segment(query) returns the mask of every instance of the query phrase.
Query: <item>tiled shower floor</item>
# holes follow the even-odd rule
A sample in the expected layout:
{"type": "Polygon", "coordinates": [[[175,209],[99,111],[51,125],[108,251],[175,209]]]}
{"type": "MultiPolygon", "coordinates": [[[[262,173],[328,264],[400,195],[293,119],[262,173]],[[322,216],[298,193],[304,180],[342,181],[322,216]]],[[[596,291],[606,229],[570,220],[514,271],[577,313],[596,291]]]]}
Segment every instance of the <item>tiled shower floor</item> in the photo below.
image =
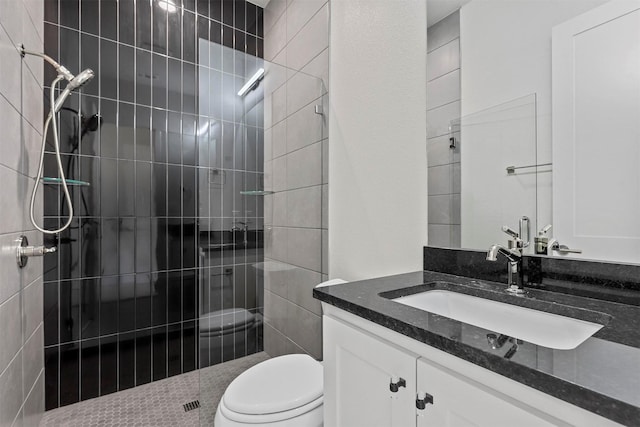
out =
{"type": "Polygon", "coordinates": [[[212,426],[215,412],[218,402],[229,383],[248,368],[268,358],[265,352],[261,352],[253,355],[152,383],[52,410],[46,412],[40,424],[41,427],[64,426],[73,427],[114,426],[130,427],[145,426],[151,427],[198,426],[202,415],[203,426],[212,426]],[[183,408],[183,404],[200,399],[201,408],[186,412],[183,408]]]}

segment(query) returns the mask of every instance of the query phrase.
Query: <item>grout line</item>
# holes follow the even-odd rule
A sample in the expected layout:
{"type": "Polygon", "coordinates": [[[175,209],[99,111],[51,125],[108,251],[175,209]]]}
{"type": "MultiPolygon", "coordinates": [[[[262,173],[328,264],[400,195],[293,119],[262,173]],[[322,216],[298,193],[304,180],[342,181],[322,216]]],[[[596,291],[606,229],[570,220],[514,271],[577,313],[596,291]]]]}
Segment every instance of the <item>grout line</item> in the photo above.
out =
{"type": "Polygon", "coordinates": [[[460,66],[458,66],[458,67],[444,73],[436,76],[429,80],[427,80],[427,84],[428,83],[434,82],[434,81],[444,77],[461,70],[460,66]]]}
{"type": "MultiPolygon", "coordinates": [[[[290,37],[290,39],[286,42],[285,46],[288,46],[290,42],[296,38],[307,26],[322,10],[326,5],[327,5],[328,1],[325,1],[313,14],[308,20],[303,23],[298,31],[290,37]]],[[[286,11],[288,11],[290,7],[289,3],[285,8],[286,11]]],[[[289,37],[288,33],[287,35],[287,39],[289,37]]],[[[305,1],[303,0],[298,0],[301,1],[305,1]]]]}
{"type": "MultiPolygon", "coordinates": [[[[457,99],[452,101],[451,101],[441,105],[431,108],[427,110],[427,113],[435,110],[449,106],[457,102],[461,102],[461,99],[457,99]]],[[[427,137],[430,138],[434,138],[432,135],[431,137],[427,137]]],[[[437,135],[440,136],[442,135],[437,135]]]]}
{"type": "Polygon", "coordinates": [[[20,108],[18,108],[12,104],[10,100],[2,93],[0,91],[0,97],[1,95],[4,100],[6,100],[7,104],[12,108],[19,114],[21,119],[25,122],[41,137],[42,137],[42,133],[43,129],[41,128],[39,129],[33,124],[28,120],[26,116],[24,116],[20,108]]]}
{"type": "Polygon", "coordinates": [[[44,372],[44,368],[43,366],[39,373],[26,396],[21,406],[19,414],[23,414],[24,409],[27,402],[31,396],[37,384],[41,377],[44,377],[45,373],[44,372]]]}
{"type": "MultiPolygon", "coordinates": [[[[107,101],[130,106],[147,108],[153,111],[156,111],[172,113],[183,115],[188,117],[191,116],[196,119],[206,119],[219,123],[238,124],[238,123],[214,116],[209,116],[202,114],[185,112],[182,110],[175,110],[156,106],[149,104],[143,104],[120,99],[112,98],[105,96],[99,96],[81,93],[83,98],[92,99],[97,103],[98,102],[107,101]]],[[[244,125],[248,127],[260,129],[264,129],[263,126],[244,125]]],[[[235,78],[242,76],[235,75],[228,73],[222,73],[235,78]]],[[[46,85],[42,87],[45,90],[50,88],[46,85]]],[[[119,95],[119,87],[118,89],[118,97],[119,95]]],[[[218,69],[213,71],[219,71],[218,69]]]]}
{"type": "MultiPolygon", "coordinates": [[[[81,35],[85,35],[108,41],[159,55],[168,58],[174,59],[191,64],[199,65],[197,63],[186,60],[184,60],[182,54],[185,51],[182,48],[181,56],[180,58],[148,49],[132,44],[122,42],[118,39],[114,39],[98,35],[84,31],[79,28],[68,27],[59,23],[50,22],[45,20],[43,24],[48,24],[65,30],[77,32],[81,35]]],[[[233,30],[233,32],[238,31],[255,38],[257,40],[265,40],[262,38],[232,26],[220,23],[225,28],[233,30]]],[[[206,40],[211,43],[215,43],[238,52],[240,52],[251,56],[258,57],[255,55],[232,47],[226,46],[222,43],[217,43],[210,40],[206,40]]],[[[181,29],[183,29],[184,20],[181,20],[181,29]]],[[[218,22],[212,19],[206,18],[211,21],[218,22]]],[[[184,39],[181,31],[181,40],[184,39]]],[[[195,29],[197,31],[197,19],[195,29]]],[[[137,22],[134,22],[134,27],[136,26],[137,22]]]]}
{"type": "Polygon", "coordinates": [[[81,345],[82,343],[109,338],[118,338],[122,335],[128,335],[133,334],[134,340],[137,332],[147,332],[157,328],[176,326],[183,326],[187,323],[192,323],[199,318],[195,316],[195,318],[153,326],[154,325],[143,328],[116,332],[104,335],[99,335],[86,338],[60,342],[58,343],[45,345],[44,348],[49,349],[69,345],[81,345]]]}
{"type": "MultiPolygon", "coordinates": [[[[18,47],[18,43],[15,41],[13,39],[2,23],[0,21],[0,27],[4,32],[9,40],[11,41],[12,46],[16,49],[16,53],[19,54],[18,47]]],[[[31,68],[28,64],[28,61],[23,61],[21,62],[26,63],[26,66],[30,73],[34,78],[34,79],[39,86],[40,87],[42,87],[35,75],[35,74],[31,68]]]]}
{"type": "Polygon", "coordinates": [[[457,40],[459,43],[460,39],[460,35],[456,35],[455,37],[447,41],[443,42],[443,44],[439,45],[436,47],[432,49],[427,51],[427,55],[428,55],[445,46],[457,40]]]}
{"type": "Polygon", "coordinates": [[[32,26],[39,38],[40,42],[44,43],[44,2],[43,2],[39,5],[42,9],[43,14],[42,16],[43,18],[41,22],[42,22],[42,27],[39,28],[36,24],[34,18],[31,14],[29,10],[26,6],[26,2],[23,1],[25,11],[29,17],[32,26]]]}
{"type": "MultiPolygon", "coordinates": [[[[42,329],[42,333],[44,337],[44,321],[41,321],[31,334],[27,339],[23,339],[23,343],[21,347],[23,350],[29,340],[35,336],[39,329],[42,329]]],[[[23,376],[24,378],[25,369],[24,362],[23,365],[23,376]]],[[[24,325],[22,325],[22,331],[24,334],[24,325]]],[[[44,363],[43,365],[43,370],[44,368],[44,363]]],[[[44,354],[44,350],[43,348],[43,352],[44,354]]]]}
{"type": "Polygon", "coordinates": [[[24,344],[21,344],[20,348],[18,350],[13,356],[7,363],[6,367],[1,371],[0,372],[0,378],[8,371],[11,366],[18,356],[19,354],[21,357],[24,346],[24,344]]]}
{"type": "Polygon", "coordinates": [[[449,163],[442,164],[436,165],[432,165],[428,166],[428,169],[445,166],[452,166],[459,165],[462,163],[459,161],[460,160],[449,163]]]}
{"type": "MultiPolygon", "coordinates": [[[[278,121],[271,124],[271,126],[263,128],[266,130],[273,129],[277,125],[293,117],[294,115],[320,100],[322,100],[326,93],[323,93],[306,104],[297,109],[292,112],[287,114],[285,117],[278,121]]],[[[292,79],[288,79],[283,85],[279,86],[277,90],[281,88],[292,79]]],[[[318,77],[317,79],[319,82],[320,80],[318,77]]],[[[323,127],[321,124],[321,128],[323,127]]]]}
{"type": "MultiPolygon", "coordinates": [[[[191,360],[187,361],[184,360],[185,354],[185,337],[183,329],[187,321],[191,325],[195,325],[197,321],[197,317],[188,320],[184,320],[184,306],[181,306],[181,311],[183,312],[181,318],[183,320],[171,324],[175,325],[179,325],[181,326],[179,343],[180,347],[181,361],[181,370],[184,371],[186,365],[184,364],[191,362],[191,360]]],[[[152,330],[158,327],[157,325],[141,329],[135,329],[130,331],[114,333],[111,336],[119,337],[120,335],[127,334],[133,334],[134,340],[136,332],[141,331],[148,330],[152,330]]],[[[120,388],[121,384],[119,384],[120,376],[120,341],[118,341],[118,351],[116,355],[117,367],[118,371],[118,383],[117,388],[120,388]]],[[[168,272],[173,271],[192,272],[196,275],[199,271],[203,271],[203,268],[199,267],[196,267],[192,269],[186,269],[180,268],[173,270],[164,270],[168,272]]],[[[136,376],[138,375],[137,369],[137,353],[134,349],[134,384],[137,380],[136,376]]],[[[91,340],[99,340],[106,337],[109,337],[110,335],[106,335],[102,336],[98,335],[99,336],[88,338],[76,342],[80,343],[91,340]]],[[[254,176],[259,178],[265,172],[257,171],[246,171],[242,171],[252,174],[249,176],[254,176]]],[[[101,84],[97,92],[101,95],[95,98],[100,102],[108,98],[101,96],[103,89],[101,84]]],[[[192,168],[196,168],[200,169],[205,167],[199,166],[192,166],[188,165],[186,166],[181,163],[175,166],[181,166],[183,172],[185,167],[192,168]]],[[[136,277],[140,274],[148,274],[151,272],[137,272],[139,273],[132,272],[131,274],[127,274],[124,276],[132,276],[136,277]]],[[[46,347],[48,348],[53,347],[58,347],[59,350],[63,345],[71,344],[69,342],[63,343],[58,342],[58,344],[51,346],[46,347]]],[[[148,51],[151,52],[152,58],[156,55],[158,55],[173,59],[171,56],[154,53],[153,51],[148,51]]],[[[169,361],[168,354],[169,348],[167,345],[166,361],[167,365],[167,376],[168,374],[168,365],[169,361]]],[[[134,153],[134,159],[132,160],[134,165],[136,161],[140,161],[137,159],[138,154],[137,149],[134,153]]],[[[104,156],[94,156],[76,155],[80,158],[84,157],[87,158],[93,158],[91,157],[100,158],[104,156]]],[[[168,111],[165,109],[161,109],[150,105],[151,111],[160,110],[168,111]]],[[[58,378],[58,389],[59,391],[58,396],[60,396],[60,380],[61,378],[59,373],[58,378]]],[[[67,283],[67,280],[60,280],[59,276],[55,283],[60,284],[63,282],[67,283]]],[[[169,332],[167,327],[168,323],[160,327],[164,328],[165,334],[169,332]]],[[[120,108],[118,103],[116,111],[118,117],[121,113],[120,108]]],[[[120,89],[119,84],[117,88],[116,96],[120,97],[120,89]]],[[[240,256],[236,257],[237,254],[234,251],[232,254],[234,255],[233,260],[240,259],[240,256]]],[[[145,162],[151,164],[159,162],[154,161],[141,161],[141,164],[145,162]]],[[[56,24],[52,24],[58,26],[58,38],[60,35],[60,29],[62,26],[56,24]]],[[[175,59],[182,64],[189,62],[180,59],[175,59]]],[[[83,365],[82,364],[82,358],[80,352],[79,359],[79,366],[83,365]]],[[[80,381],[79,386],[80,387],[79,392],[81,398],[82,387],[82,383],[80,381]]],[[[181,282],[181,292],[184,287],[184,276],[181,282]]],[[[133,105],[135,106],[140,105],[135,102],[137,95],[137,93],[134,97],[134,101],[133,105]]],[[[71,282],[83,279],[81,278],[76,278],[68,280],[71,282]]],[[[58,359],[58,370],[60,373],[60,367],[61,363],[58,359]]],[[[135,53],[137,49],[144,50],[146,49],[141,49],[135,46],[133,46],[135,53]]],[[[82,34],[85,32],[79,30],[72,30],[82,34]]],[[[130,161],[132,161],[128,159],[116,159],[114,160],[130,161]]],[[[58,304],[58,313],[62,309],[60,304],[58,304]]],[[[123,276],[122,274],[117,274],[112,277],[118,277],[123,276]]],[[[137,57],[134,61],[134,68],[137,62],[137,57]]],[[[137,88],[137,82],[134,82],[134,88],[137,88]]],[[[153,104],[153,90],[151,96],[152,99],[151,104],[153,104]]],[[[94,276],[99,278],[102,277],[111,277],[109,276],[94,276]]],[[[60,326],[58,323],[58,333],[60,333],[60,326]]],[[[167,311],[167,318],[168,316],[168,303],[166,307],[167,311]]],[[[184,81],[184,75],[181,75],[182,81],[184,81]]],[[[168,174],[166,174],[164,179],[168,179],[168,174]]],[[[241,264],[246,268],[247,263],[241,264]]],[[[119,239],[118,241],[118,245],[122,245],[119,239]]],[[[184,239],[184,235],[181,235],[181,239],[185,240],[184,239]]],[[[87,34],[92,37],[95,37],[95,35],[87,34]]],[[[101,37],[96,37],[100,40],[104,38],[101,37]]],[[[197,355],[196,353],[194,359],[197,360],[197,355]]],[[[153,342],[152,344],[152,355],[153,353],[153,342]]],[[[153,123],[153,116],[150,117],[153,123]]],[[[164,254],[168,257],[168,252],[164,254]]],[[[58,292],[60,292],[60,287],[58,287],[58,292]]],[[[80,367],[80,373],[82,373],[82,369],[80,367]]],[[[88,97],[91,95],[82,95],[88,97]]],[[[183,99],[181,98],[181,103],[183,103],[183,99]]],[[[98,61],[102,61],[101,57],[98,61]]],[[[151,374],[153,379],[153,371],[151,374]]],[[[216,267],[211,268],[218,268],[218,266],[214,266],[216,267]]],[[[105,39],[110,41],[112,39],[105,39]]],[[[116,40],[115,42],[117,45],[118,43],[116,40]]],[[[192,116],[197,117],[195,114],[192,116]]],[[[257,218],[263,218],[261,217],[254,217],[257,218]]],[[[79,18],[81,19],[81,13],[79,18]]],[[[168,66],[168,60],[167,62],[167,68],[168,66]]],[[[170,163],[164,163],[166,165],[170,163]]],[[[168,251],[168,245],[166,249],[168,251]]],[[[183,207],[181,203],[181,208],[183,207]]],[[[58,352],[58,357],[60,354],[58,352]]],[[[101,307],[98,309],[101,310],[101,307]]],[[[101,143],[104,141],[100,141],[101,143]]],[[[169,202],[167,199],[167,203],[169,202]]],[[[132,217],[136,217],[135,215],[132,217]]],[[[199,216],[195,216],[196,218],[199,216]]],[[[119,25],[118,30],[119,32],[119,25]]],[[[119,14],[118,17],[119,20],[119,14]]]]}
{"type": "MultiPolygon", "coordinates": [[[[0,163],[0,167],[7,169],[10,171],[15,173],[20,176],[20,177],[25,178],[31,181],[35,181],[35,177],[32,177],[12,168],[13,167],[8,166],[3,163],[0,163]]],[[[3,231],[3,234],[5,234],[13,232],[14,231],[10,231],[6,230],[8,231],[3,231]]],[[[16,231],[23,231],[23,229],[19,230],[16,231]]]]}

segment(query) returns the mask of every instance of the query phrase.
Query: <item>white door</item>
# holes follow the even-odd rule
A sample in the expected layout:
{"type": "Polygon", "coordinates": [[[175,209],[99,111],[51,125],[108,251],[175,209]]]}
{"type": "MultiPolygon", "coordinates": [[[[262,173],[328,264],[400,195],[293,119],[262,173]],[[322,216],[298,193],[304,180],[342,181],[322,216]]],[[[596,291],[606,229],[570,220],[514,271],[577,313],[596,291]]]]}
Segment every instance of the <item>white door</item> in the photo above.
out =
{"type": "MultiPolygon", "coordinates": [[[[432,397],[432,403],[427,403],[424,409],[416,409],[418,427],[519,427],[569,426],[570,425],[552,417],[498,392],[425,359],[420,358],[417,362],[417,392],[427,394],[432,397]]],[[[508,394],[508,389],[503,391],[508,394]]]]}
{"type": "Polygon", "coordinates": [[[553,212],[554,236],[560,243],[584,251],[579,255],[571,255],[583,258],[640,263],[640,3],[636,0],[614,0],[555,27],[553,33],[553,212]]]}
{"type": "Polygon", "coordinates": [[[361,332],[324,315],[323,320],[324,383],[325,387],[324,405],[325,413],[324,427],[415,427],[415,364],[417,357],[390,344],[361,332]],[[390,383],[404,380],[405,385],[398,385],[396,393],[390,390],[390,383]]]}

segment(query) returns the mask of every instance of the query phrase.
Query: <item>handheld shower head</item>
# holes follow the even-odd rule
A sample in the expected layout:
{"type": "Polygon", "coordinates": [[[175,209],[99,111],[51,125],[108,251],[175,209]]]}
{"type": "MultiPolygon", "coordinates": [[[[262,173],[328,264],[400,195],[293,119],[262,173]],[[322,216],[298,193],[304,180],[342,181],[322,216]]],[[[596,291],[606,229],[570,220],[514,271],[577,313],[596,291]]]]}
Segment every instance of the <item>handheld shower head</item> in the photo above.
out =
{"type": "Polygon", "coordinates": [[[45,122],[43,133],[39,167],[35,180],[36,184],[33,188],[30,203],[30,218],[32,223],[37,230],[47,234],[56,234],[60,233],[69,227],[73,219],[73,207],[66,180],[60,154],[56,114],[61,109],[64,102],[73,90],[80,88],[94,77],[94,72],[90,69],[86,69],[76,76],[71,73],[63,66],[44,53],[35,52],[26,50],[22,44],[18,49],[21,56],[30,55],[38,56],[42,58],[57,70],[58,75],[51,84],[50,94],[51,111],[45,122]],[[35,220],[34,209],[38,185],[37,185],[43,177],[43,171],[45,148],[48,129],[50,122],[52,125],[56,160],[64,194],[67,204],[69,214],[66,223],[61,227],[54,230],[50,230],[40,227],[35,220]],[[58,83],[64,79],[69,82],[59,97],[55,100],[55,93],[58,83]]]}
{"type": "Polygon", "coordinates": [[[86,69],[80,73],[76,76],[71,79],[63,91],[60,95],[55,101],[53,108],[53,110],[56,114],[59,111],[67,97],[71,94],[72,91],[81,87],[90,81],[94,76],[94,72],[90,69],[86,69]]]}
{"type": "Polygon", "coordinates": [[[67,88],[70,88],[70,90],[74,90],[81,87],[87,83],[92,80],[95,75],[92,69],[85,69],[76,76],[68,83],[67,88]]]}
{"type": "Polygon", "coordinates": [[[91,80],[95,74],[91,69],[85,69],[76,76],[75,76],[65,67],[54,60],[49,56],[43,53],[26,50],[24,45],[20,45],[19,50],[20,55],[23,57],[28,54],[29,55],[39,56],[55,68],[57,72],[69,82],[66,88],[72,91],[82,86],[91,80]]]}

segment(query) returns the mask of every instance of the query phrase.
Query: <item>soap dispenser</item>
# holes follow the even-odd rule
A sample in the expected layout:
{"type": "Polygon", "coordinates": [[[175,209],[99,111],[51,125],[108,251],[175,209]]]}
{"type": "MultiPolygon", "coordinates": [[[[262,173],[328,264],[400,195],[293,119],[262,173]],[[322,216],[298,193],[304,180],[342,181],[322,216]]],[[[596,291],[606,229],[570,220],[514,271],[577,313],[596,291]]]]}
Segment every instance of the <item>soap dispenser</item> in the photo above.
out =
{"type": "Polygon", "coordinates": [[[548,224],[548,225],[541,229],[538,234],[534,239],[535,254],[547,255],[550,247],[549,242],[549,236],[547,235],[548,231],[552,228],[552,224],[548,224]]]}

